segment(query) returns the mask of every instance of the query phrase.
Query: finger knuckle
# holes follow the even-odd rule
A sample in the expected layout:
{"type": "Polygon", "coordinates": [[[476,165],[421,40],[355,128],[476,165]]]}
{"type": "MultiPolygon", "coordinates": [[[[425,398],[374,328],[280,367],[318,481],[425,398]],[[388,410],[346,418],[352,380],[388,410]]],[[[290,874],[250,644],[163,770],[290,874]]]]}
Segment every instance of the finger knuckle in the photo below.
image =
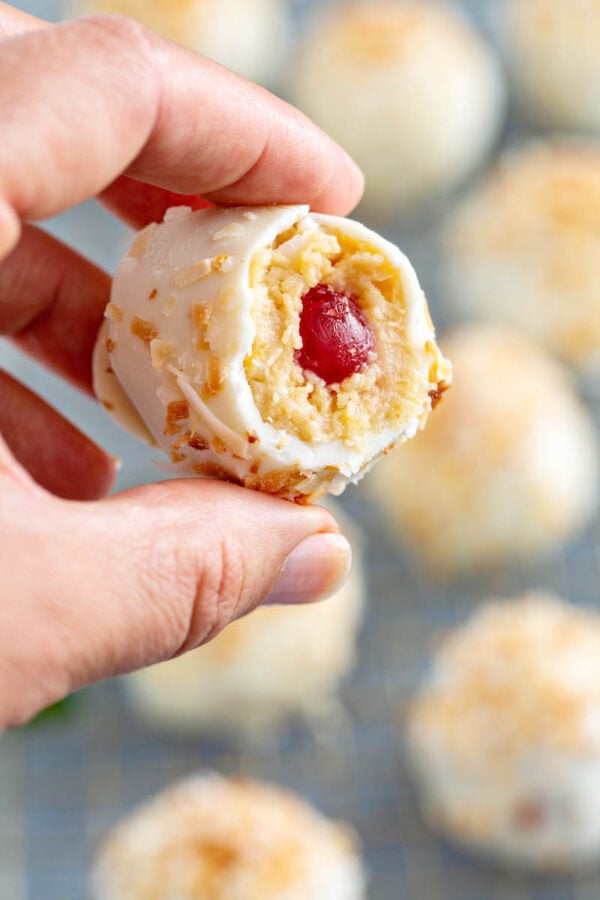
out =
{"type": "Polygon", "coordinates": [[[81,21],[81,27],[89,31],[94,39],[99,42],[108,42],[120,45],[130,52],[138,50],[145,52],[151,40],[151,33],[149,29],[137,20],[124,15],[113,13],[91,15],[81,21]]]}
{"type": "Polygon", "coordinates": [[[203,557],[197,573],[191,614],[186,636],[181,649],[189,649],[212,639],[242,610],[247,606],[250,591],[248,565],[243,546],[236,536],[228,535],[216,535],[203,557]]]}

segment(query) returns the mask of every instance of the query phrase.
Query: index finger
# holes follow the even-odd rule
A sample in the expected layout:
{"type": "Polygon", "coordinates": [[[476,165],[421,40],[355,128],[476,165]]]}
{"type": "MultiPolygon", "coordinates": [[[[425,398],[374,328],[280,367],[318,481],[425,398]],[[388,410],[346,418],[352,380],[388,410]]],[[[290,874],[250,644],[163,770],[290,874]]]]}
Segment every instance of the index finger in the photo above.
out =
{"type": "Polygon", "coordinates": [[[269,93],[207,59],[156,36],[133,21],[113,16],[100,16],[44,28],[0,42],[0,121],[4,122],[0,155],[0,255],[5,254],[18,238],[20,219],[35,219],[52,215],[102,191],[122,173],[177,193],[202,195],[214,203],[249,204],[304,202],[321,211],[345,215],[358,201],[362,188],[362,175],[343,150],[301,113],[269,93]]]}
{"type": "MultiPolygon", "coordinates": [[[[196,196],[180,194],[121,175],[96,198],[115,215],[133,228],[141,228],[153,221],[161,221],[166,211],[170,206],[185,205],[198,209],[212,205],[196,196]]],[[[0,0],[0,40],[40,28],[51,23],[35,17],[0,0]]]]}
{"type": "Polygon", "coordinates": [[[13,7],[6,3],[0,1],[0,40],[19,34],[25,31],[32,30],[46,24],[44,21],[13,7]]]}

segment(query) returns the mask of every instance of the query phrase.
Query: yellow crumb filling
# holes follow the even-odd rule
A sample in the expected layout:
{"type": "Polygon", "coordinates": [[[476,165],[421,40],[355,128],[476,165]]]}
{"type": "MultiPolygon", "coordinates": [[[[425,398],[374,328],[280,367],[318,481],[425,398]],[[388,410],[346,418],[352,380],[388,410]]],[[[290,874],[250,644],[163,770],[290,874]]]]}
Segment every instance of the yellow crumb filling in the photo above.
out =
{"type": "Polygon", "coordinates": [[[305,441],[314,443],[340,440],[349,446],[359,448],[367,434],[390,428],[397,429],[422,416],[428,381],[414,376],[423,366],[410,344],[402,282],[397,270],[380,250],[322,227],[315,231],[309,220],[303,220],[282,235],[269,247],[255,252],[250,264],[250,286],[254,293],[253,316],[256,328],[252,350],[245,362],[246,373],[256,406],[263,420],[305,441]],[[373,335],[374,352],[372,361],[337,385],[328,385],[315,374],[301,368],[294,357],[302,345],[300,334],[300,315],[303,295],[318,284],[324,284],[355,299],[373,335]]]}

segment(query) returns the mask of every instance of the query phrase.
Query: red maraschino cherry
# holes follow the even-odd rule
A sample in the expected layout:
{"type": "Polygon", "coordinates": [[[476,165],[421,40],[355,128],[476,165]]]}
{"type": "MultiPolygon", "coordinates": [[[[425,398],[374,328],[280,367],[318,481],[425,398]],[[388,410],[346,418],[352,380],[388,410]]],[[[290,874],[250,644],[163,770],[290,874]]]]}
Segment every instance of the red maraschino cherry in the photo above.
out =
{"type": "Polygon", "coordinates": [[[355,299],[334,290],[330,285],[318,284],[303,296],[300,317],[300,333],[302,348],[296,352],[296,360],[303,369],[311,371],[320,377],[328,384],[339,383],[365,366],[373,349],[373,336],[355,299]]]}

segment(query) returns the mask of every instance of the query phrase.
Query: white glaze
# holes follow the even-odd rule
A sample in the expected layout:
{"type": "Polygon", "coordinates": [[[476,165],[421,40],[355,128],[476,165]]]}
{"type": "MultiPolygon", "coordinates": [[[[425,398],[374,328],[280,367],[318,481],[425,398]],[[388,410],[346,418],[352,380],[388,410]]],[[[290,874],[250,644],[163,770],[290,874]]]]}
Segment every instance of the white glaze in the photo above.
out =
{"type": "MultiPolygon", "coordinates": [[[[170,453],[173,437],[165,434],[165,411],[169,403],[186,400],[194,430],[210,439],[219,436],[227,449],[181,447],[184,459],[172,464],[173,472],[192,475],[194,465],[210,463],[226,470],[232,478],[243,481],[254,464],[261,475],[288,469],[300,469],[302,478],[290,490],[311,496],[325,479],[331,493],[340,493],[348,482],[357,480],[369,466],[390,444],[413,437],[431,407],[429,391],[438,386],[429,382],[432,357],[425,345],[433,342],[435,336],[423,294],[411,265],[397,247],[354,221],[310,213],[307,206],[284,206],[247,209],[169,210],[162,225],[151,225],[138,238],[115,272],[111,302],[97,344],[94,361],[95,392],[123,427],[170,453]],[[249,263],[255,251],[270,245],[277,236],[307,216],[312,227],[344,233],[381,251],[402,278],[409,337],[421,360],[421,368],[412,374],[424,399],[418,415],[398,428],[367,434],[360,450],[337,440],[309,444],[261,419],[245,374],[244,361],[251,351],[256,327],[252,315],[253,293],[249,286],[249,263]],[[194,331],[190,317],[193,303],[214,303],[204,347],[194,347],[194,331]],[[210,358],[218,357],[222,373],[220,392],[201,398],[210,358]],[[140,317],[154,329],[157,335],[150,348],[130,330],[133,317],[140,317]],[[152,363],[153,352],[168,344],[173,351],[162,367],[152,363]]],[[[450,379],[449,368],[442,359],[446,380],[450,379]]]]}

